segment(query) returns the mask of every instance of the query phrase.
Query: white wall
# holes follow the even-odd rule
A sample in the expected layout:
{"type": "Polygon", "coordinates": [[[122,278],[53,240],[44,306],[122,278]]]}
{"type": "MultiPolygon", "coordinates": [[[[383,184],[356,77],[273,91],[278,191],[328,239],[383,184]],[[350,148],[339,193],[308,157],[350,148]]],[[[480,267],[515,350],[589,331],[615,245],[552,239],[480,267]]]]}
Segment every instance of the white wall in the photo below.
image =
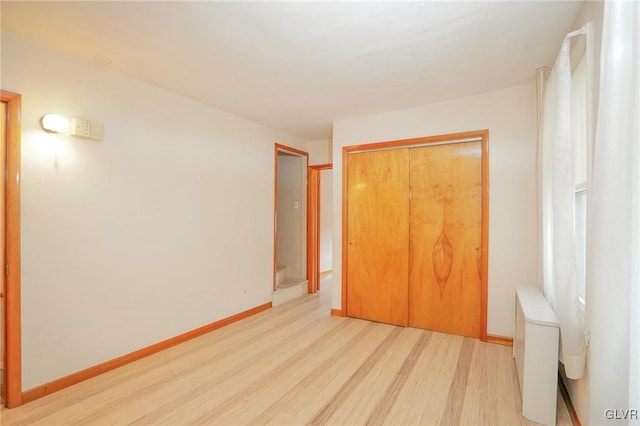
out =
{"type": "Polygon", "coordinates": [[[334,220],[333,247],[333,308],[341,309],[342,204],[342,148],[346,146],[483,129],[489,129],[490,171],[489,277],[488,294],[488,334],[513,337],[515,287],[521,285],[536,286],[536,244],[537,226],[535,166],[536,160],[536,121],[534,84],[520,86],[462,99],[377,115],[334,122],[333,155],[334,160],[333,213],[334,220]]]}
{"type": "Polygon", "coordinates": [[[322,140],[312,141],[308,142],[306,150],[309,154],[309,165],[317,165],[331,163],[332,161],[332,143],[331,138],[327,140],[322,140]]]}
{"type": "Polygon", "coordinates": [[[273,259],[274,145],[276,141],[305,150],[307,145],[269,129],[103,68],[66,56],[3,32],[2,37],[2,88],[22,94],[22,242],[23,388],[28,389],[270,301],[272,289],[273,259]],[[62,135],[47,135],[39,128],[39,118],[50,112],[90,119],[104,124],[104,142],[95,142],[62,135]]]}
{"type": "Polygon", "coordinates": [[[332,214],[333,170],[321,170],[320,175],[321,185],[320,192],[320,272],[324,272],[332,269],[332,251],[333,219],[332,214]]]}

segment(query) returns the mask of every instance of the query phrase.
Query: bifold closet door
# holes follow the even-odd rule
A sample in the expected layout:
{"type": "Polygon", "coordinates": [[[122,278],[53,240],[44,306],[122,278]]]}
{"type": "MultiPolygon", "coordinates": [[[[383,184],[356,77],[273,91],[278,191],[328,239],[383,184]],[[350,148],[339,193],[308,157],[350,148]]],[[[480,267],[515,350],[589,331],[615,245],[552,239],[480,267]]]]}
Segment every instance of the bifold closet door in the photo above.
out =
{"type": "Polygon", "coordinates": [[[347,316],[400,325],[407,325],[408,318],[409,228],[409,148],[348,154],[347,162],[347,183],[348,187],[347,216],[347,316]]]}
{"type": "Polygon", "coordinates": [[[480,322],[482,261],[481,244],[482,185],[481,141],[411,148],[410,173],[411,190],[410,223],[409,326],[473,337],[480,337],[480,322]]]}

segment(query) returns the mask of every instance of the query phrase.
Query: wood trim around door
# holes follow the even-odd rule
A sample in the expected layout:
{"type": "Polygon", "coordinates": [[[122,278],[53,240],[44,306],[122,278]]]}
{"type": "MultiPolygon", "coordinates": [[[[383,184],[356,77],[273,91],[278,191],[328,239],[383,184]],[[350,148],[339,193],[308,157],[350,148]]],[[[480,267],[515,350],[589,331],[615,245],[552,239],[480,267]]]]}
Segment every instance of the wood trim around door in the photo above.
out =
{"type": "Polygon", "coordinates": [[[307,194],[307,263],[308,293],[314,293],[318,291],[319,275],[319,267],[317,255],[318,255],[319,237],[317,230],[319,226],[319,216],[317,212],[320,202],[320,172],[309,165],[307,172],[307,181],[308,185],[307,194]]]}
{"type": "MultiPolygon", "coordinates": [[[[347,306],[347,243],[348,214],[347,201],[347,164],[348,154],[352,152],[363,152],[384,149],[391,149],[438,143],[455,142],[468,139],[477,139],[481,141],[482,193],[481,244],[482,258],[480,322],[479,338],[482,341],[487,341],[487,312],[488,290],[488,271],[489,205],[489,152],[488,143],[489,129],[480,130],[400,140],[379,142],[343,147],[342,166],[342,279],[341,284],[342,296],[340,313],[348,317],[347,306]]],[[[337,309],[334,315],[338,315],[337,309]]]]}
{"type": "Polygon", "coordinates": [[[332,163],[317,165],[312,165],[308,167],[308,186],[307,193],[308,197],[307,208],[307,221],[308,225],[307,248],[307,275],[309,283],[308,288],[309,293],[314,293],[320,290],[320,282],[319,278],[320,274],[320,210],[322,201],[321,197],[320,182],[321,170],[331,170],[333,167],[332,163]]]}
{"type": "MultiPolygon", "coordinates": [[[[277,264],[277,229],[278,185],[278,152],[281,151],[303,157],[306,157],[306,167],[308,171],[309,155],[307,152],[281,144],[275,142],[274,147],[274,229],[273,239],[274,243],[273,258],[273,291],[275,291],[277,286],[276,280],[277,264]]],[[[307,219],[307,228],[306,232],[309,236],[309,223],[307,219]]],[[[309,242],[307,237],[307,255],[308,257],[309,246],[309,242]]],[[[309,189],[308,187],[309,183],[307,181],[307,198],[309,189]]],[[[307,266],[307,274],[308,276],[308,264],[307,266]]],[[[306,279],[309,280],[309,275],[306,279]]]]}
{"type": "Polygon", "coordinates": [[[7,103],[6,144],[6,161],[7,173],[5,183],[6,187],[5,214],[5,257],[6,261],[4,302],[5,306],[5,358],[4,362],[5,374],[6,407],[11,408],[22,405],[21,336],[21,323],[20,246],[21,242],[20,231],[20,176],[21,154],[21,95],[1,90],[1,101],[7,103]]]}
{"type": "Polygon", "coordinates": [[[482,275],[480,318],[480,341],[487,341],[488,291],[488,278],[489,238],[489,161],[488,130],[484,130],[482,136],[482,142],[481,146],[482,154],[481,162],[482,174],[482,218],[481,229],[482,275]]]}

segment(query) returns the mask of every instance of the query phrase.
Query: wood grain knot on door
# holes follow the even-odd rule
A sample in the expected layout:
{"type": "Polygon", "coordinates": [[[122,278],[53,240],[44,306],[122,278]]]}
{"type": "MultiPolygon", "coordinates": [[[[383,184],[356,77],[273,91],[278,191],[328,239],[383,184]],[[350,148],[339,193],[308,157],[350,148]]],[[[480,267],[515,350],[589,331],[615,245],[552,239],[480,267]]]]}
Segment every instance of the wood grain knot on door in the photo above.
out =
{"type": "Polygon", "coordinates": [[[453,248],[446,235],[444,228],[433,246],[433,251],[432,256],[434,272],[436,280],[440,289],[440,296],[442,297],[444,289],[451,274],[451,270],[453,258],[453,248]]]}

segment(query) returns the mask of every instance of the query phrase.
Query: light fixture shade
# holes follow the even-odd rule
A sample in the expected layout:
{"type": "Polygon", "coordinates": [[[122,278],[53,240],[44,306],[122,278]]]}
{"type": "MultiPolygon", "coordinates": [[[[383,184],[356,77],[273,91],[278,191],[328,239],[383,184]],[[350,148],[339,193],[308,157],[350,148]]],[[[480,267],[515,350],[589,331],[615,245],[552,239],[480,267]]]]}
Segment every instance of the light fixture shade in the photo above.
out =
{"type": "Polygon", "coordinates": [[[55,114],[46,114],[42,119],[42,126],[44,130],[51,132],[69,132],[69,119],[63,116],[55,114]]]}

